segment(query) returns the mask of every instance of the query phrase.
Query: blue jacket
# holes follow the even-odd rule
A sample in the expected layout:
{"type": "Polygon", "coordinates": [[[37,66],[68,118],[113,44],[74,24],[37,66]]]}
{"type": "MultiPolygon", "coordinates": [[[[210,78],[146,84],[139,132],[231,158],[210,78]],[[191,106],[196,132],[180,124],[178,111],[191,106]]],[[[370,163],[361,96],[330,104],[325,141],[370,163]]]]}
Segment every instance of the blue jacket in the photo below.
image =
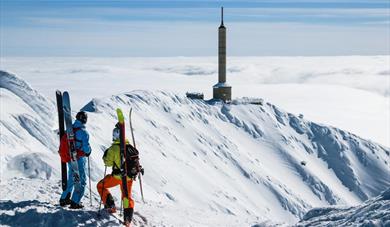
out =
{"type": "Polygon", "coordinates": [[[82,150],[80,151],[84,152],[88,157],[91,152],[91,148],[89,142],[89,135],[86,129],[85,125],[78,120],[75,120],[74,124],[73,122],[73,128],[76,129],[76,128],[78,129],[75,133],[75,137],[76,141],[75,145],[77,150],[82,150]]]}

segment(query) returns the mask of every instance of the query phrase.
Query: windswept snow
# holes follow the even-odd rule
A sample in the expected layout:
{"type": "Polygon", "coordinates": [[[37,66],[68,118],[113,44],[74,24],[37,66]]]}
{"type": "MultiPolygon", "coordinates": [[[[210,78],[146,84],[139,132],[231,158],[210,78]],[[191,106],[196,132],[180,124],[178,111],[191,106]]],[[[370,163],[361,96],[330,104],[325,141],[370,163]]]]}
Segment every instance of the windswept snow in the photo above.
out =
{"type": "MultiPolygon", "coordinates": [[[[1,225],[18,225],[27,222],[33,225],[49,225],[55,221],[66,226],[104,226],[117,224],[113,218],[101,219],[95,218],[97,208],[96,183],[103,175],[104,166],[101,159],[104,150],[110,145],[112,129],[116,122],[116,108],[121,107],[126,114],[133,107],[135,136],[145,174],[143,179],[146,204],[142,204],[137,181],[133,187],[133,195],[136,201],[136,225],[165,226],[237,226],[294,224],[312,208],[332,205],[345,206],[355,206],[367,199],[376,196],[390,187],[390,149],[343,130],[307,120],[302,116],[289,113],[272,104],[258,99],[258,105],[249,104],[244,98],[228,104],[186,99],[183,93],[161,91],[139,90],[90,100],[82,109],[89,112],[88,124],[93,152],[91,156],[91,172],[94,207],[87,206],[84,212],[74,212],[56,206],[60,191],[59,175],[60,161],[57,153],[58,139],[56,132],[56,111],[53,102],[45,98],[16,76],[3,72],[0,81],[7,80],[14,86],[1,85],[1,104],[8,108],[1,108],[1,192],[0,209],[1,225]],[[37,113],[38,105],[47,110],[47,117],[37,113]],[[64,217],[68,217],[72,221],[65,224],[64,217]]],[[[119,207],[119,190],[113,190],[119,207]]],[[[89,204],[88,192],[83,204],[89,204]]],[[[71,94],[72,101],[79,96],[71,94]]],[[[129,129],[126,134],[131,138],[129,129]]]]}
{"type": "Polygon", "coordinates": [[[0,88],[5,89],[13,93],[18,97],[23,100],[23,102],[29,106],[32,110],[42,118],[46,118],[51,119],[54,115],[54,109],[53,103],[49,101],[35,90],[30,87],[30,85],[25,82],[14,75],[4,71],[0,71],[0,88]]]}
{"type": "MultiPolygon", "coordinates": [[[[224,214],[242,220],[243,216],[254,222],[257,218],[291,222],[300,217],[311,207],[337,204],[352,205],[378,194],[390,186],[389,149],[362,139],[350,133],[331,127],[311,122],[284,111],[271,104],[251,105],[244,102],[228,105],[187,99],[174,93],[162,92],[135,91],[103,99],[95,99],[82,108],[90,113],[91,122],[99,122],[99,127],[94,127],[92,137],[95,142],[101,138],[108,143],[111,131],[106,129],[115,124],[115,108],[120,107],[124,110],[134,109],[134,123],[144,165],[152,172],[145,176],[145,182],[154,182],[148,188],[147,193],[166,197],[168,207],[190,207],[195,210],[201,208],[206,211],[224,214]],[[307,163],[304,167],[302,161],[307,163]]],[[[187,222],[196,224],[199,218],[188,217],[187,222]]],[[[162,198],[149,198],[156,203],[162,198]]]]}
{"type": "Polygon", "coordinates": [[[0,123],[1,131],[0,140],[1,150],[0,171],[1,181],[20,174],[27,177],[38,177],[43,176],[48,179],[56,167],[58,142],[54,130],[54,123],[56,120],[55,110],[53,102],[47,99],[33,89],[24,81],[13,75],[6,72],[0,71],[0,88],[1,106],[0,123]],[[13,171],[10,175],[7,171],[13,171]]]}
{"type": "Polygon", "coordinates": [[[296,226],[300,227],[309,226],[370,226],[375,227],[390,226],[390,188],[380,195],[374,198],[364,202],[363,204],[353,207],[342,208],[342,207],[316,208],[309,211],[296,226]]]}

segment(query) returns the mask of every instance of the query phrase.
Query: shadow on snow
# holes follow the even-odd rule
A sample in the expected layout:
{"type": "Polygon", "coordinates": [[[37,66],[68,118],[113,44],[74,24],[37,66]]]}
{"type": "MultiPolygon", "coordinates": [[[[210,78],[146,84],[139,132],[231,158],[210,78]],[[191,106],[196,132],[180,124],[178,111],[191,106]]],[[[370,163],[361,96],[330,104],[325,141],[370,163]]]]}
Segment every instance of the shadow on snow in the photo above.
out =
{"type": "Polygon", "coordinates": [[[109,217],[105,214],[98,218],[97,211],[85,210],[70,210],[67,208],[59,207],[47,202],[42,202],[34,200],[15,202],[9,200],[7,201],[0,201],[0,225],[19,226],[80,226],[78,225],[87,226],[117,226],[118,222],[114,220],[109,220],[109,217]]]}

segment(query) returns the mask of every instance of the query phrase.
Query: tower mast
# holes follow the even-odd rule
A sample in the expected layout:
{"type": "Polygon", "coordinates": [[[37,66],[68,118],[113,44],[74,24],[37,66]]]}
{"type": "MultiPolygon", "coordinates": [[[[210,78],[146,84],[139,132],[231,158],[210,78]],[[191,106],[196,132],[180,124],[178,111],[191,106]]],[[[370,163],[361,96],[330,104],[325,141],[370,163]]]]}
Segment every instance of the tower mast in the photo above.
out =
{"type": "Polygon", "coordinates": [[[226,28],[224,25],[223,11],[223,7],[221,7],[221,23],[218,29],[218,82],[217,84],[213,86],[213,98],[222,100],[226,102],[231,100],[231,88],[230,86],[226,84],[226,28]]]}
{"type": "Polygon", "coordinates": [[[223,7],[221,7],[221,26],[224,26],[223,19],[223,7]]]}

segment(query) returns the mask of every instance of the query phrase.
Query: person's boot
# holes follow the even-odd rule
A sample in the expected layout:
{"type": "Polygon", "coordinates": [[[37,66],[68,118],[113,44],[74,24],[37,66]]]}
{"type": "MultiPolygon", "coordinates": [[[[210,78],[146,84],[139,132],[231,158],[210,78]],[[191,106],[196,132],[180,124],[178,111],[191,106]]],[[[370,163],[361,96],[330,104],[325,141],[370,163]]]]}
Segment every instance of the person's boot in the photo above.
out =
{"type": "Polygon", "coordinates": [[[130,224],[132,220],[133,212],[134,211],[133,208],[125,208],[124,211],[124,222],[126,227],[130,227],[130,224]]]}
{"type": "Polygon", "coordinates": [[[80,203],[78,204],[72,201],[71,202],[70,207],[68,208],[73,209],[82,209],[84,206],[80,203]]]}
{"type": "Polygon", "coordinates": [[[71,192],[69,192],[65,198],[66,200],[71,201],[71,192]]]}
{"type": "Polygon", "coordinates": [[[71,195],[69,192],[66,197],[64,198],[66,199],[61,199],[59,200],[60,206],[63,206],[61,207],[68,205],[72,204],[71,203],[70,197],[71,195]]]}
{"type": "Polygon", "coordinates": [[[108,194],[106,198],[106,201],[104,206],[106,210],[110,213],[114,213],[116,212],[116,208],[114,200],[111,194],[108,194]]]}

